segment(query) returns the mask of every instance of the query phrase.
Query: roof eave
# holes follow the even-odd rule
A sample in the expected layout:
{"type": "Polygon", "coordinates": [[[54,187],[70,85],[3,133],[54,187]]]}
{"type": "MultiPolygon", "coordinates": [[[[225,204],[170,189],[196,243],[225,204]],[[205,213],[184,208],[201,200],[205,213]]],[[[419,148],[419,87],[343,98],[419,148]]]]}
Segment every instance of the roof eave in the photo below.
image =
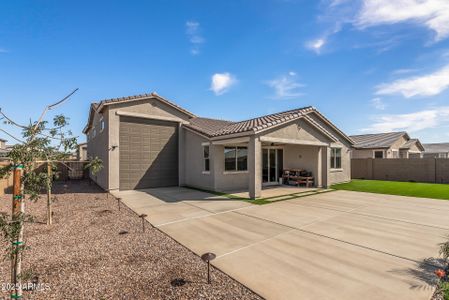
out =
{"type": "Polygon", "coordinates": [[[187,115],[192,118],[197,117],[197,116],[190,112],[174,104],[170,101],[161,96],[154,92],[151,92],[153,93],[147,95],[147,94],[143,95],[140,97],[133,98],[120,100],[116,101],[101,101],[99,106],[97,109],[97,111],[101,112],[105,106],[107,106],[117,104],[139,101],[150,99],[156,99],[181,112],[187,115]]]}

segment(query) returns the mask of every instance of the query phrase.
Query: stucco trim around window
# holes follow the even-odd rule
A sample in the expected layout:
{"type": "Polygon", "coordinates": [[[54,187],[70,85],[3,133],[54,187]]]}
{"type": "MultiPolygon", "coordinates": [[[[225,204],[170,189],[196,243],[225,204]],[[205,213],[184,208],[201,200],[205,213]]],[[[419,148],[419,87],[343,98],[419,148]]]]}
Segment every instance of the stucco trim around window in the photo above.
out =
{"type": "Polygon", "coordinates": [[[342,169],[342,148],[338,147],[332,147],[330,150],[330,170],[338,170],[342,169]]]}
{"type": "Polygon", "coordinates": [[[246,174],[250,172],[247,171],[223,171],[223,175],[233,175],[242,174],[246,174]]]}
{"type": "Polygon", "coordinates": [[[231,172],[248,171],[248,147],[244,146],[224,146],[224,168],[225,172],[231,172]],[[231,154],[228,157],[227,153],[231,154]]]}

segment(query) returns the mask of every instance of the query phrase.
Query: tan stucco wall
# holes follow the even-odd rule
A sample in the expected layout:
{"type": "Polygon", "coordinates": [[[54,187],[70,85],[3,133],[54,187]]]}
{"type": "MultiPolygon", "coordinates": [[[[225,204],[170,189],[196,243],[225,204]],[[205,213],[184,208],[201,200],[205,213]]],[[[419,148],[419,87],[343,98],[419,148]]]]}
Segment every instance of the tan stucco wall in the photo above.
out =
{"type": "Polygon", "coordinates": [[[400,137],[394,144],[393,142],[393,145],[389,148],[392,149],[396,150],[398,149],[408,141],[405,136],[400,137]]]}
{"type": "MultiPolygon", "coordinates": [[[[352,153],[351,154],[352,158],[373,158],[374,156],[374,151],[376,150],[367,149],[369,150],[363,149],[359,149],[361,150],[356,149],[352,149],[352,153]]],[[[383,152],[383,149],[379,149],[382,150],[383,152]]]]}
{"type": "MultiPolygon", "coordinates": [[[[103,109],[103,114],[105,122],[105,129],[101,138],[94,140],[88,142],[88,153],[95,153],[104,161],[104,168],[97,176],[97,182],[102,188],[110,190],[119,189],[119,156],[120,152],[119,137],[120,117],[117,113],[117,111],[172,118],[182,121],[188,120],[189,117],[185,114],[164,103],[156,99],[152,98],[139,101],[124,103],[111,104],[103,109]],[[113,151],[113,146],[117,146],[114,150],[113,151]]],[[[98,127],[99,113],[94,114],[94,124],[98,127]]],[[[180,174],[184,170],[180,167],[180,174]]],[[[184,145],[180,145],[181,150],[184,145]]],[[[98,129],[97,136],[98,138],[98,129]]]]}
{"type": "MultiPolygon", "coordinates": [[[[331,145],[337,147],[341,147],[342,162],[341,163],[341,169],[328,169],[329,175],[328,174],[329,181],[328,182],[329,186],[333,184],[350,181],[351,179],[351,167],[350,148],[348,148],[345,144],[339,143],[335,143],[331,145]]],[[[328,156],[330,159],[330,147],[328,150],[329,152],[328,156]]],[[[329,162],[329,166],[330,168],[330,164],[329,162]]]]}
{"type": "Polygon", "coordinates": [[[417,152],[421,152],[421,151],[416,144],[417,143],[415,143],[411,145],[409,149],[409,151],[417,152]]]}
{"type": "Polygon", "coordinates": [[[92,127],[88,133],[89,137],[87,143],[87,152],[88,158],[95,157],[99,157],[103,163],[103,167],[100,172],[95,175],[97,176],[90,176],[98,185],[104,189],[108,190],[108,183],[110,162],[109,157],[108,145],[109,125],[108,127],[109,116],[107,110],[102,114],[95,113],[93,117],[92,127]],[[104,121],[105,125],[104,131],[100,132],[100,120],[102,116],[104,121]],[[96,135],[94,138],[93,136],[94,127],[96,130],[96,135]]]}
{"type": "Polygon", "coordinates": [[[318,159],[319,151],[320,147],[316,146],[290,145],[286,145],[283,147],[284,159],[284,163],[283,161],[284,168],[288,168],[303,169],[312,172],[313,176],[316,178],[318,174],[318,159]]]}
{"type": "Polygon", "coordinates": [[[184,167],[184,177],[182,181],[184,185],[213,190],[214,189],[213,178],[213,161],[211,152],[210,154],[210,169],[209,174],[204,172],[203,145],[202,147],[202,142],[207,142],[207,139],[189,131],[190,130],[182,129],[181,134],[184,138],[185,144],[185,149],[182,155],[182,159],[184,167]]]}
{"type": "Polygon", "coordinates": [[[326,136],[320,132],[314,127],[310,125],[307,121],[302,119],[293,121],[280,128],[275,129],[267,132],[262,135],[269,137],[273,137],[287,139],[292,139],[305,141],[316,142],[320,142],[329,143],[331,140],[326,136]]]}
{"type": "MultiPolygon", "coordinates": [[[[214,164],[214,168],[215,190],[220,191],[242,190],[246,190],[248,187],[248,171],[232,172],[225,172],[224,149],[225,145],[212,145],[214,157],[213,156],[214,164]]],[[[241,146],[248,146],[246,142],[246,144],[241,144],[241,146]]],[[[235,146],[234,145],[229,146],[235,146]]]]}

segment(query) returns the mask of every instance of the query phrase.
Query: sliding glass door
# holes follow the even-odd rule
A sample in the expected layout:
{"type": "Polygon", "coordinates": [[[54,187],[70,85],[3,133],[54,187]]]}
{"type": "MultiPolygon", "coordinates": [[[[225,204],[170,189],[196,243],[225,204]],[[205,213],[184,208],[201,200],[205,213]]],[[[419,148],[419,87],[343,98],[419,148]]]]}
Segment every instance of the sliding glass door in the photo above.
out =
{"type": "Polygon", "coordinates": [[[282,175],[283,163],[283,150],[278,148],[262,148],[262,182],[267,185],[272,184],[279,184],[279,179],[282,175]]]}

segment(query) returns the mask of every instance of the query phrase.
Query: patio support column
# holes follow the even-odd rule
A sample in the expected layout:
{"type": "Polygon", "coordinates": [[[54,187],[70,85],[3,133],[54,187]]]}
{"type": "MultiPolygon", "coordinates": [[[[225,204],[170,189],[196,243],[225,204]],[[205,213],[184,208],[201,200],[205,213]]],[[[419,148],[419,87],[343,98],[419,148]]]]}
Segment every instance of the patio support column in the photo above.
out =
{"type": "Polygon", "coordinates": [[[330,158],[330,147],[329,147],[325,146],[327,147],[322,147],[322,187],[327,188],[328,188],[329,184],[329,178],[330,158]]]}
{"type": "Polygon", "coordinates": [[[259,137],[251,136],[248,147],[248,175],[249,181],[248,185],[249,191],[249,195],[250,199],[255,199],[261,196],[262,178],[262,164],[261,166],[262,152],[261,143],[259,137]]]}
{"type": "Polygon", "coordinates": [[[324,147],[318,147],[317,154],[317,166],[316,183],[315,182],[316,186],[317,187],[321,188],[323,184],[323,165],[322,161],[323,155],[322,156],[323,148],[324,147]]]}

